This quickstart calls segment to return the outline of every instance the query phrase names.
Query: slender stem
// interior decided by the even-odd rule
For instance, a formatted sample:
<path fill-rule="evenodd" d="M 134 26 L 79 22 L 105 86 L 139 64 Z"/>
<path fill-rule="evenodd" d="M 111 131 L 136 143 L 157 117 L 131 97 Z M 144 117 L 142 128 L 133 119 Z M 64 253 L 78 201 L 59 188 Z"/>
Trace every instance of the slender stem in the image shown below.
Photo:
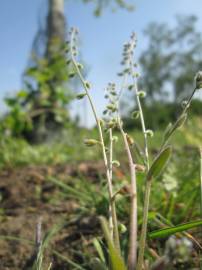
<path fill-rule="evenodd" d="M 200 205 L 201 217 L 202 219 L 202 147 L 200 147 Z"/>
<path fill-rule="evenodd" d="M 115 239 L 114 243 L 119 252 L 120 250 L 120 246 L 119 235 L 117 234 L 118 230 L 118 224 L 116 214 L 116 210 L 115 203 L 113 199 L 113 191 L 108 164 L 105 145 L 103 137 L 103 135 L 99 119 L 98 118 L 96 110 L 90 94 L 89 95 L 89 90 L 81 73 L 79 68 L 73 55 L 72 48 L 72 46 L 70 46 L 72 62 L 81 81 L 83 85 L 86 95 L 88 98 L 94 117 L 95 118 L 98 129 L 100 140 L 102 151 L 103 158 L 106 171 L 106 175 L 108 186 L 109 202 L 112 213 L 113 226 L 115 231 L 116 231 L 115 235 Z M 73 36 L 70 38 L 73 39 Z M 72 41 L 71 39 L 71 43 L 72 45 Z"/>
<path fill-rule="evenodd" d="M 126 152 L 128 157 L 129 166 L 130 170 L 131 192 L 130 197 L 131 195 L 130 216 L 129 241 L 128 260 L 128 269 L 130 270 L 134 270 L 136 266 L 137 260 L 137 237 L 138 223 L 137 218 L 138 220 L 137 213 L 137 184 L 136 173 L 136 169 L 130 149 L 126 135 L 126 134 L 123 129 L 120 116 L 118 113 L 120 110 L 120 99 L 128 76 L 124 74 L 123 82 L 118 96 L 117 105 L 118 110 L 117 115 L 117 119 L 118 125 L 122 135 L 125 147 Z"/>
<path fill-rule="evenodd" d="M 115 203 L 114 196 L 112 196 L 111 199 L 111 203 L 109 206 L 109 211 L 112 211 L 110 212 L 109 221 L 109 227 L 110 225 L 112 229 L 111 231 L 112 239 L 113 239 L 116 246 L 120 251 L 119 234 L 118 227 L 118 223 L 117 219 Z M 109 171 L 111 183 L 114 184 L 112 183 L 113 175 L 113 137 L 112 130 L 110 127 L 109 134 L 110 139 L 109 160 Z"/>
<path fill-rule="evenodd" d="M 137 270 L 142 270 L 144 257 L 144 253 L 146 242 L 147 225 L 148 217 L 149 203 L 150 197 L 151 185 L 151 181 L 147 181 L 146 184 L 145 193 L 145 197 L 143 213 L 143 222 L 142 227 L 140 240 L 139 247 L 139 253 L 138 257 Z"/>
<path fill-rule="evenodd" d="M 174 127 L 175 125 L 180 118 L 181 117 L 187 112 L 189 108 L 194 95 L 197 89 L 198 88 L 194 88 L 194 89 L 191 94 L 190 97 L 189 97 L 185 107 L 184 108 L 174 124 L 173 125 Z M 167 143 L 169 139 L 169 137 L 166 141 L 165 140 L 161 146 L 160 150 L 160 152 L 163 148 Z"/>
<path fill-rule="evenodd" d="M 200 212 L 201 212 L 200 214 L 202 219 L 202 147 L 200 147 Z M 200 265 L 200 269 L 202 269 L 202 253 L 200 250 L 199 255 Z M 202 235 L 202 229 L 201 231 L 201 237 Z"/>
<path fill-rule="evenodd" d="M 141 231 L 139 247 L 139 251 L 137 265 L 137 270 L 142 270 L 142 267 L 144 258 L 144 254 L 146 242 L 147 225 L 148 221 L 148 214 L 150 197 L 151 183 L 152 182 L 146 180 L 145 193 L 144 198 L 143 219 L 143 221 Z M 137 78 L 133 76 L 134 88 L 136 96 L 137 104 L 139 110 L 140 116 L 140 120 L 142 128 L 142 130 L 144 138 L 144 145 L 145 165 L 148 172 L 149 169 L 149 154 L 148 147 L 147 136 L 143 112 L 142 107 L 138 93 Z M 133 61 L 131 57 L 130 64 L 131 74 L 134 74 L 133 67 Z"/>
<path fill-rule="evenodd" d="M 190 96 L 184 109 L 182 113 L 183 114 L 187 111 L 191 103 L 193 97 L 197 89 L 198 88 L 194 88 L 194 89 Z"/>
<path fill-rule="evenodd" d="M 110 127 L 109 134 L 110 145 L 109 148 L 109 172 L 111 181 L 112 183 L 113 175 L 113 166 L 112 162 L 113 160 L 113 143 L 112 130 Z M 111 237 L 113 240 L 114 234 L 114 230 L 113 223 L 112 212 L 111 203 L 109 206 L 109 228 Z"/>
<path fill-rule="evenodd" d="M 134 88 L 136 96 L 136 99 L 140 115 L 140 118 L 142 129 L 143 134 L 144 138 L 144 151 L 145 157 L 146 161 L 145 159 L 145 164 L 147 168 L 148 171 L 149 169 L 149 156 L 148 147 L 147 136 L 146 129 L 145 125 L 144 116 L 141 103 L 140 100 L 140 98 L 138 94 L 138 88 L 136 79 L 134 77 Z"/>
<path fill-rule="evenodd" d="M 137 190 L 136 171 L 129 145 L 127 139 L 126 134 L 123 130 L 122 126 L 119 118 L 119 126 L 124 142 L 124 143 L 128 158 L 130 171 L 131 181 L 131 198 L 130 217 L 130 221 L 129 242 L 128 263 L 128 269 L 130 270 L 134 270 L 136 265 L 137 257 Z"/>

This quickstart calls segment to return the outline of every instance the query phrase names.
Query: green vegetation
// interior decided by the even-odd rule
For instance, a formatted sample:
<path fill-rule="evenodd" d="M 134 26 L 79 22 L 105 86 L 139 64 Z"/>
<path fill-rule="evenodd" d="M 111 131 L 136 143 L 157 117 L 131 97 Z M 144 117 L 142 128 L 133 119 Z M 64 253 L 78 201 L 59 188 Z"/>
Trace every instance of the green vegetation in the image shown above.
<path fill-rule="evenodd" d="M 117 268 L 130 270 L 135 269 L 140 270 L 144 269 L 144 260 L 147 241 L 147 235 L 149 216 L 150 200 L 152 183 L 157 180 L 164 170 L 171 155 L 172 149 L 168 144 L 171 138 L 185 123 L 192 99 L 196 91 L 199 91 L 201 87 L 201 72 L 198 72 L 195 79 L 195 87 L 188 99 L 184 103 L 180 113 L 174 124 L 169 124 L 165 131 L 154 161 L 150 164 L 151 159 L 148 145 L 149 137 L 153 137 L 153 131 L 146 128 L 141 101 L 146 95 L 144 91 L 139 91 L 137 83 L 137 79 L 139 75 L 137 71 L 137 65 L 134 61 L 133 56 L 133 51 L 136 46 L 136 37 L 133 33 L 129 42 L 124 45 L 123 58 L 124 71 L 119 74 L 123 77 L 123 86 L 117 93 L 117 86 L 113 83 L 108 83 L 106 98 L 108 101 L 104 114 L 107 116 L 103 119 L 99 119 L 90 93 L 91 87 L 89 82 L 85 81 L 79 64 L 76 59 L 78 53 L 77 48 L 76 39 L 79 32 L 75 29 L 71 29 L 70 52 L 70 56 L 72 60 L 74 68 L 80 79 L 84 89 L 84 93 L 79 94 L 79 98 L 87 98 L 89 102 L 97 125 L 99 140 L 89 139 L 85 142 L 88 147 L 100 146 L 105 167 L 105 172 L 106 182 L 108 189 L 108 201 L 109 205 L 108 218 L 108 222 L 102 219 L 102 226 L 106 240 L 108 245 L 109 259 L 108 265 L 102 266 L 104 268 L 117 269 Z M 120 130 L 125 148 L 129 166 L 130 176 L 130 184 L 127 191 L 130 198 L 130 219 L 128 233 L 128 245 L 127 266 L 124 262 L 121 249 L 116 206 L 118 203 L 115 196 L 121 192 L 114 187 L 113 174 L 113 168 L 115 164 L 120 166 L 120 162 L 113 159 L 114 140 L 113 131 L 116 128 Z M 119 111 L 119 104 L 122 93 L 125 88 L 131 88 L 135 93 L 138 113 L 136 113 L 140 120 L 143 140 L 143 147 L 138 146 L 136 151 L 139 156 L 141 164 L 139 166 L 138 160 L 134 161 L 130 147 L 134 144 L 134 140 L 123 130 L 123 125 Z M 142 212 L 142 221 L 141 232 L 139 242 L 139 246 L 137 249 L 138 233 L 138 210 L 137 175 L 136 169 L 141 166 L 143 168 L 144 174 L 143 196 L 144 200 Z M 199 226 L 202 222 L 200 221 L 185 225 L 177 225 L 168 231 L 174 233 L 191 228 Z M 166 254 L 160 263 L 165 266 L 172 265 L 172 258 L 170 254 Z M 103 133 L 103 128 L 108 133 L 109 139 L 109 147 L 107 151 Z M 158 269 L 158 259 L 151 269 Z M 126 82 L 130 81 L 130 76 L 132 81 L 132 85 L 128 87 Z"/>
<path fill-rule="evenodd" d="M 68 35 L 70 39 L 65 46 L 62 37 L 58 44 L 53 38 L 48 39 L 43 57 L 34 59 L 34 65 L 26 69 L 24 76 L 25 88 L 12 97 L 4 99 L 10 111 L 0 119 L 0 168 L 3 181 L 0 185 L 0 241 L 7 247 L 8 243 L 23 245 L 27 248 L 23 253 L 24 262 L 18 262 L 18 269 L 46 270 L 57 269 L 103 270 L 120 270 L 197 269 L 202 268 L 202 245 L 201 241 L 202 209 L 202 161 L 201 142 L 202 138 L 201 101 L 192 99 L 202 86 L 202 78 L 200 52 L 202 45 L 200 39 L 193 39 L 200 34 L 195 29 L 196 17 L 177 18 L 177 26 L 172 29 L 163 25 L 151 24 L 146 32 L 149 38 L 149 46 L 139 59 L 143 75 L 141 80 L 134 54 L 137 45 L 136 34 L 132 34 L 129 41 L 124 46 L 121 64 L 123 69 L 118 74 L 123 80 L 120 86 L 112 82 L 108 83 L 105 94 L 106 106 L 102 116 L 99 116 L 91 95 L 92 87 L 86 79 L 83 65 L 79 62 L 78 39 L 78 30 L 73 28 Z M 78 78 L 83 90 L 75 95 L 77 99 L 88 99 L 96 125 L 90 129 L 81 127 L 69 117 L 68 106 L 73 98 L 70 81 L 73 77 Z M 126 114 L 121 102 L 128 90 L 135 100 L 130 118 Z M 97 16 L 110 1 L 95 1 L 96 6 L 95 12 Z M 121 7 L 131 9 L 126 2 L 117 0 L 112 2 Z M 187 45 L 186 50 L 178 54 L 179 47 L 182 43 Z M 191 71 L 193 64 L 197 72 L 195 79 Z M 170 97 L 166 93 L 167 85 L 171 86 Z M 35 221 L 36 229 L 29 232 Z M 26 223 L 32 217 L 32 224 Z M 28 230 L 24 232 L 23 226 L 27 226 Z M 2 266 L 7 268 L 8 261 Z M 177 71 L 172 66 L 178 66 Z"/>

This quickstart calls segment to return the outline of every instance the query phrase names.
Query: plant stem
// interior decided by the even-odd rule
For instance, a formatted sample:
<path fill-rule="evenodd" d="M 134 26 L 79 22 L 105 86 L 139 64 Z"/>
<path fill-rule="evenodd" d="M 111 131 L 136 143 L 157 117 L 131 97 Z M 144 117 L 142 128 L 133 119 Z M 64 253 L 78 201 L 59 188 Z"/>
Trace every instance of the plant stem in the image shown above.
<path fill-rule="evenodd" d="M 202 219 L 202 147 L 200 147 L 199 151 L 200 149 L 200 211 L 201 213 L 200 214 Z M 202 254 L 200 250 L 199 255 L 200 269 L 202 269 Z M 201 231 L 201 238 L 202 236 L 202 229 Z"/>
<path fill-rule="evenodd" d="M 126 134 L 123 130 L 121 123 L 119 118 L 119 126 L 124 142 L 124 143 L 128 158 L 130 171 L 131 181 L 131 192 L 130 196 L 131 196 L 130 217 L 129 241 L 128 264 L 128 269 L 130 270 L 134 270 L 136 265 L 137 257 L 137 190 L 136 177 L 136 173 L 135 164 L 134 164 L 129 145 L 127 139 Z"/>
<path fill-rule="evenodd" d="M 145 125 L 144 116 L 141 103 L 140 100 L 140 98 L 138 94 L 138 88 L 136 79 L 134 77 L 134 86 L 136 97 L 136 99 L 140 115 L 140 118 L 142 129 L 143 134 L 144 138 L 144 148 L 145 160 L 145 164 L 148 172 L 149 168 L 149 156 L 148 147 L 147 136 L 146 129 Z"/>
<path fill-rule="evenodd" d="M 73 55 L 72 48 L 70 45 L 72 62 L 81 81 L 83 85 L 86 95 L 88 98 L 94 117 L 97 125 L 102 151 L 103 158 L 106 172 L 106 175 L 108 186 L 109 202 L 113 224 L 114 232 L 115 230 L 114 237 L 114 242 L 115 246 L 118 250 L 120 253 L 120 244 L 118 230 L 118 225 L 116 211 L 115 202 L 113 199 L 113 191 L 112 182 L 110 177 L 110 173 L 108 163 L 103 135 L 99 119 L 98 118 L 96 110 L 90 94 L 89 95 L 89 90 L 82 75 L 75 59 Z M 73 39 L 73 35 L 71 38 Z M 72 45 L 72 41 L 71 39 L 71 43 Z"/>
<path fill-rule="evenodd" d="M 113 163 L 112 165 L 113 157 L 113 143 L 112 130 L 110 127 L 109 134 L 109 139 L 110 143 L 109 148 L 109 169 L 110 179 L 112 183 L 113 175 Z M 113 223 L 112 212 L 111 203 L 109 206 L 109 229 L 112 240 L 114 237 L 114 230 Z"/>
<path fill-rule="evenodd" d="M 186 105 L 177 119 L 173 125 L 174 127 L 175 125 L 180 118 L 181 117 L 187 112 L 189 108 L 194 95 L 197 89 L 198 88 L 194 88 L 194 89 L 191 94 L 190 97 L 189 97 L 187 102 Z M 162 150 L 165 145 L 166 145 L 169 139 L 169 138 L 165 141 L 164 141 L 160 149 L 160 151 Z"/>
<path fill-rule="evenodd" d="M 140 240 L 139 247 L 139 253 L 138 257 L 137 270 L 142 270 L 144 257 L 144 253 L 146 241 L 147 226 L 148 218 L 149 203 L 150 197 L 151 185 L 151 181 L 147 181 L 146 183 L 144 203 L 143 216 L 143 222 L 142 227 Z"/>
<path fill-rule="evenodd" d="M 202 147 L 200 147 L 200 205 L 201 217 L 202 219 Z"/>
<path fill-rule="evenodd" d="M 147 227 L 148 219 L 148 214 L 150 197 L 151 183 L 151 181 L 146 180 L 145 193 L 144 198 L 143 219 L 142 227 L 141 231 L 139 247 L 139 251 L 137 265 L 137 270 L 142 270 L 143 261 L 144 259 L 144 255 L 146 240 Z M 144 150 L 145 160 L 146 172 L 148 172 L 149 168 L 149 154 L 148 147 L 147 136 L 143 112 L 142 107 L 138 93 L 138 89 L 136 77 L 133 75 L 134 88 L 136 96 L 137 104 L 139 110 L 140 116 L 140 120 L 142 128 L 142 130 L 144 138 Z M 131 58 L 130 64 L 131 74 L 134 74 L 133 67 L 133 61 Z"/>
<path fill-rule="evenodd" d="M 110 215 L 109 216 L 109 228 L 111 225 L 111 234 L 115 244 L 118 249 L 120 250 L 120 244 L 119 237 L 118 224 L 116 212 L 115 200 L 113 196 L 109 199 L 111 200 L 111 204 L 109 206 Z M 113 142 L 112 130 L 110 127 L 109 132 L 110 141 L 109 154 L 109 168 L 110 180 L 113 186 L 112 178 L 113 179 Z"/>

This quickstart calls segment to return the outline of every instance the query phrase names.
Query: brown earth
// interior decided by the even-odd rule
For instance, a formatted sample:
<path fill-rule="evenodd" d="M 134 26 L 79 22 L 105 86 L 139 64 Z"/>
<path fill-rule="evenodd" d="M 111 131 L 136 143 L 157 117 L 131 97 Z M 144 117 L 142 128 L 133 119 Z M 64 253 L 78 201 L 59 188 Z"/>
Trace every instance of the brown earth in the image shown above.
<path fill-rule="evenodd" d="M 69 257 L 78 263 L 83 261 L 82 251 L 86 252 L 91 249 L 92 243 L 92 234 L 96 234 L 99 227 L 97 219 L 93 216 L 81 216 L 77 214 L 80 207 L 77 200 L 64 197 L 56 186 L 47 180 L 47 178 L 56 176 L 65 182 L 70 175 L 73 178 L 81 174 L 88 178 L 90 182 L 99 180 L 98 172 L 103 173 L 103 168 L 102 164 L 95 165 L 86 163 L 82 163 L 77 166 L 57 166 L 53 167 L 47 166 L 32 166 L 23 168 L 2 170 L 0 173 L 0 270 L 24 270 L 29 269 L 35 257 L 35 249 L 34 244 L 36 232 L 36 226 L 42 219 L 42 229 L 43 237 L 51 229 L 56 230 L 45 251 L 44 259 L 48 270 L 48 265 L 52 262 L 53 264 L 51 269 L 63 270 L 75 268 L 65 261 Z"/>

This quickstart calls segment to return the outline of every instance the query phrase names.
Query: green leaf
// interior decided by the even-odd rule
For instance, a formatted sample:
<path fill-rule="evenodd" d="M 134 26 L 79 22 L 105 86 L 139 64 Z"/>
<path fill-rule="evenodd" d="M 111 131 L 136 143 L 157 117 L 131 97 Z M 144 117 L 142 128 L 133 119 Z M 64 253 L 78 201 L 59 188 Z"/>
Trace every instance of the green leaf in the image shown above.
<path fill-rule="evenodd" d="M 127 270 L 126 266 L 118 250 L 115 248 L 111 238 L 106 219 L 103 217 L 100 218 L 103 232 L 108 245 L 109 252 L 109 256 L 111 264 L 112 270 Z"/>
<path fill-rule="evenodd" d="M 105 263 L 106 261 L 105 260 L 104 253 L 102 249 L 102 247 L 98 239 L 96 238 L 94 238 L 93 241 L 94 246 L 99 255 L 99 257 L 101 260 L 101 261 Z"/>
<path fill-rule="evenodd" d="M 161 151 L 157 157 L 154 161 L 149 170 L 147 175 L 147 179 L 150 181 L 152 178 L 156 178 L 161 174 L 167 163 L 171 155 L 172 150 L 171 146 L 169 146 L 167 147 Z"/>
<path fill-rule="evenodd" d="M 154 231 L 148 234 L 151 239 L 157 238 L 161 238 L 169 236 L 177 233 L 180 232 L 188 230 L 202 225 L 202 220 L 197 220 L 199 221 L 194 221 L 187 223 L 182 224 L 167 228 Z"/>
<path fill-rule="evenodd" d="M 108 269 L 104 263 L 102 262 L 97 258 L 93 258 L 91 261 L 90 265 L 93 270 L 108 270 Z"/>
<path fill-rule="evenodd" d="M 166 142 L 176 130 L 183 126 L 184 122 L 185 123 L 187 116 L 187 114 L 185 113 L 181 115 L 174 124 L 174 125 L 169 124 L 165 132 L 164 137 L 164 142 Z"/>

